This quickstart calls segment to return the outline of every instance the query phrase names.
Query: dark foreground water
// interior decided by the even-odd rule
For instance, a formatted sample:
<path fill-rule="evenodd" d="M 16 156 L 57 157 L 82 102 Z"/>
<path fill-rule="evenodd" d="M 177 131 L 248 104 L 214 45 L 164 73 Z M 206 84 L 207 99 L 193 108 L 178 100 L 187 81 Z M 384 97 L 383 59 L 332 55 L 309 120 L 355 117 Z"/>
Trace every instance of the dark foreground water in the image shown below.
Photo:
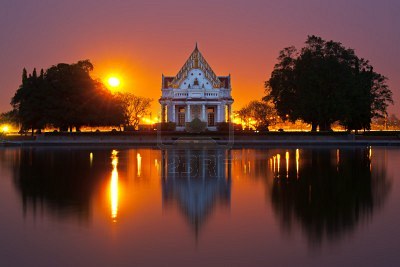
<path fill-rule="evenodd" d="M 143 148 L 124 149 L 60 148 L 0 149 L 0 266 L 310 266 L 400 266 L 400 148 L 341 147 L 337 148 L 317 148 L 206 150 L 163 150 Z"/>

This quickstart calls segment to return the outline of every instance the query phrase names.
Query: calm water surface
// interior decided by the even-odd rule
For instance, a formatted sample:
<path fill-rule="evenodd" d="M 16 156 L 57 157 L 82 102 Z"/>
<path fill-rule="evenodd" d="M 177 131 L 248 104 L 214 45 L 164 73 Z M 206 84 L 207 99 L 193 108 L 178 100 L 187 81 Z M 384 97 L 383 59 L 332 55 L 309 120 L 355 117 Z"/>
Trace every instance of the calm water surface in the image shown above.
<path fill-rule="evenodd" d="M 0 149 L 0 266 L 279 266 L 400 266 L 400 175 L 398 171 L 400 163 L 400 148 L 361 147 L 325 148 L 282 148 L 215 150 L 201 150 L 134 148 L 109 149 L 89 148 L 12 148 Z"/>

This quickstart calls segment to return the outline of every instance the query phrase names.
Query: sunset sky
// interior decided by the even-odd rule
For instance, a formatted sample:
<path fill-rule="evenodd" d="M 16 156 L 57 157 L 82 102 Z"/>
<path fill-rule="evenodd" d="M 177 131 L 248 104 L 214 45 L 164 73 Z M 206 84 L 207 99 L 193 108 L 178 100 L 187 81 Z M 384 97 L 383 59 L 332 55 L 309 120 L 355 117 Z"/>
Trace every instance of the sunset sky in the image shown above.
<path fill-rule="evenodd" d="M 30 72 L 36 67 L 45 69 L 57 63 L 73 63 L 83 59 L 90 59 L 96 68 L 91 76 L 105 80 L 114 75 L 121 78 L 121 90 L 153 98 L 153 112 L 157 112 L 161 83 L 161 75 L 175 75 L 193 50 L 197 41 L 200 50 L 217 75 L 232 75 L 233 96 L 235 100 L 234 109 L 238 109 L 250 100 L 261 98 L 264 93 L 263 84 L 269 77 L 279 52 L 282 48 L 292 45 L 301 47 L 309 34 L 318 35 L 325 39 L 339 41 L 348 47 L 354 48 L 358 56 L 369 59 L 376 71 L 389 77 L 389 84 L 394 94 L 395 105 L 389 111 L 400 116 L 400 78 L 399 72 L 400 53 L 400 0 L 373 1 L 369 0 L 306 1 L 288 0 L 202 0 L 196 1 L 168 0 L 116 0 L 112 1 L 98 0 L 43 0 L 39 1 L 1 0 L 0 8 L 0 112 L 11 110 L 10 101 L 21 81 L 21 74 L 24 67 Z"/>

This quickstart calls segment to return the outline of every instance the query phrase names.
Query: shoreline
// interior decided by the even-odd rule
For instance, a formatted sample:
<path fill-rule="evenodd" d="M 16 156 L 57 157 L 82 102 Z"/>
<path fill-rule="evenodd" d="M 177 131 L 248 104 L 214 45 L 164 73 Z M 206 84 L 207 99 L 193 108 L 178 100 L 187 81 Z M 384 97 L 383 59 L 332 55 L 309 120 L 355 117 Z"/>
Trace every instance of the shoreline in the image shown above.
<path fill-rule="evenodd" d="M 331 132 L 327 133 L 321 132 L 313 133 L 305 132 L 299 133 L 295 132 L 273 133 L 260 134 L 250 133 L 234 133 L 220 132 L 203 134 L 195 134 L 168 132 L 164 133 L 152 132 L 143 132 L 125 133 L 127 132 L 109 133 L 103 132 L 101 133 L 47 133 L 34 136 L 6 136 L 2 141 L 0 138 L 0 147 L 54 147 L 77 146 L 107 147 L 111 146 L 130 147 L 175 147 L 225 147 L 274 146 L 272 147 L 281 146 L 385 146 L 400 147 L 400 136 L 399 132 L 366 133 L 357 135 L 340 132 Z"/>
<path fill-rule="evenodd" d="M 295 146 L 379 146 L 400 147 L 400 140 L 272 140 L 234 140 L 230 143 L 218 141 L 205 143 L 203 142 L 196 142 L 196 140 L 181 143 L 168 141 L 161 144 L 155 140 L 151 141 L 129 140 L 100 140 L 96 141 L 92 140 L 75 140 L 23 141 L 4 141 L 0 142 L 0 147 L 65 147 L 69 146 L 78 147 L 108 147 L 112 146 L 125 147 L 159 147 L 163 148 L 174 147 L 208 147 L 206 148 L 219 147 L 224 148 L 237 147 L 272 146 L 270 147 L 282 146 L 286 146 L 290 147 Z"/>

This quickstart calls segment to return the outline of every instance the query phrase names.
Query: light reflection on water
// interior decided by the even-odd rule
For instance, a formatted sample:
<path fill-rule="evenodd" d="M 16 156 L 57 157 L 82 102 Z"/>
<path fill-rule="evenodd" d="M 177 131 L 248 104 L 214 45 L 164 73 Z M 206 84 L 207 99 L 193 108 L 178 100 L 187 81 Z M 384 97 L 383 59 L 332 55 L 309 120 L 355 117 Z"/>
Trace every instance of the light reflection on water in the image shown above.
<path fill-rule="evenodd" d="M 93 154 L 91 151 L 89 156 L 90 160 L 90 166 L 94 165 L 93 164 Z"/>
<path fill-rule="evenodd" d="M 296 176 L 298 180 L 299 177 L 299 169 L 300 157 L 300 153 L 299 149 L 296 149 L 295 154 L 296 152 Z"/>
<path fill-rule="evenodd" d="M 117 242 L 125 247 L 135 247 L 136 259 L 123 255 L 132 264 L 138 264 L 137 259 L 146 257 L 149 248 L 179 266 L 179 261 L 174 261 L 174 255 L 185 253 L 198 260 L 198 266 L 212 265 L 217 259 L 208 256 L 229 251 L 237 251 L 229 256 L 232 261 L 247 258 L 249 262 L 237 265 L 250 266 L 253 258 L 268 260 L 277 264 L 283 260 L 277 251 L 307 251 L 317 248 L 323 249 L 326 244 L 335 245 L 348 251 L 349 244 L 354 254 L 357 249 L 348 238 L 354 235 L 357 244 L 365 249 L 371 243 L 361 244 L 360 229 L 370 229 L 361 226 L 374 225 L 376 211 L 382 210 L 393 188 L 393 170 L 388 167 L 388 162 L 400 158 L 400 149 L 391 150 L 367 147 L 341 147 L 337 148 L 286 148 L 252 149 L 248 148 L 228 150 L 218 149 L 174 149 L 162 150 L 145 148 L 125 149 L 55 149 L 41 148 L 0 150 L 0 184 L 7 194 L 0 195 L 0 203 L 8 203 L 7 209 L 13 208 L 14 221 L 22 220 L 29 225 L 32 218 L 43 218 L 58 224 L 66 223 L 72 227 L 84 222 L 90 230 L 103 229 L 95 234 L 107 240 L 103 232 L 108 226 L 102 222 L 113 221 Z M 319 265 L 310 258 L 298 255 L 284 261 L 288 263 Z M 103 245 L 95 241 L 91 244 L 83 242 L 82 246 L 88 251 L 103 251 Z M 3 224 L 3 231 L 18 233 L 24 231 L 15 224 Z M 105 256 L 100 253 L 89 265 L 102 265 Z M 387 221 L 386 228 L 391 229 L 400 222 L 400 218 Z M 376 237 L 377 233 L 364 230 L 363 235 Z M 84 232 L 82 238 L 90 240 L 96 238 Z M 157 261 L 151 257 L 145 262 L 150 266 Z M 7 188 L 3 181 L 12 181 L 13 187 Z M 105 206 L 102 192 L 108 192 Z M 275 253 L 267 254 L 263 251 L 276 249 Z M 23 217 L 18 218 L 21 203 Z M 71 246 L 74 241 L 70 240 L 64 248 Z M 150 248 L 143 247 L 139 244 L 151 244 Z M 198 246 L 202 247 L 201 252 L 196 252 Z M 196 243 L 195 247 L 189 246 L 192 242 Z M 31 252 L 19 251 L 24 255 Z M 69 235 L 68 231 L 59 235 Z"/>
<path fill-rule="evenodd" d="M 113 168 L 111 176 L 110 187 L 110 192 L 111 212 L 111 217 L 114 222 L 118 221 L 117 220 L 118 212 L 119 190 L 118 175 L 118 168 L 117 170 L 118 162 L 118 151 L 114 150 L 113 150 L 111 154 L 111 158 L 112 162 L 111 163 Z"/>
<path fill-rule="evenodd" d="M 141 176 L 142 162 L 142 158 L 140 154 L 138 152 L 137 154 L 137 176 L 139 177 Z"/>

